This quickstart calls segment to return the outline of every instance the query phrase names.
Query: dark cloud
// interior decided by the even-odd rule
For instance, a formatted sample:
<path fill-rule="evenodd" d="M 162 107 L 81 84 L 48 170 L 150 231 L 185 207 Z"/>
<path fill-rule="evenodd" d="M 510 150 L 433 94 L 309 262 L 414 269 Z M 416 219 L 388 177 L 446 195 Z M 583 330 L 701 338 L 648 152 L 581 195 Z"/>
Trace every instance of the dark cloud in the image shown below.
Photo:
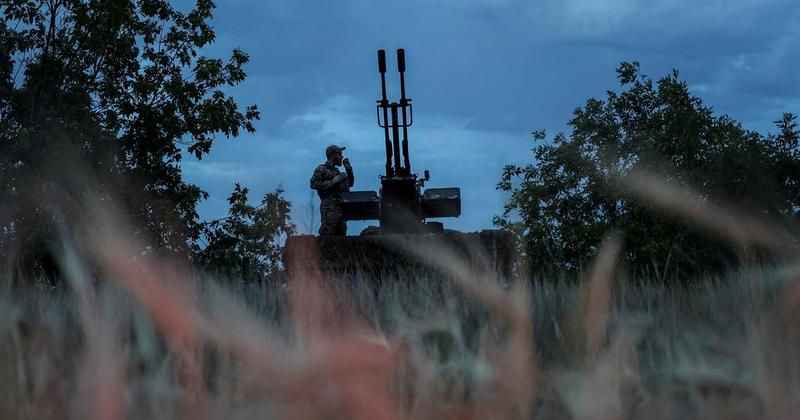
<path fill-rule="evenodd" d="M 719 112 L 729 114 L 750 128 L 767 130 L 782 111 L 797 111 L 799 85 L 792 76 L 798 65 L 798 10 L 790 0 L 695 1 L 593 0 L 474 0 L 412 0 L 397 2 L 358 0 L 253 1 L 229 0 L 220 3 L 214 20 L 218 40 L 206 53 L 220 56 L 239 46 L 251 55 L 247 81 L 231 91 L 242 104 L 257 103 L 263 114 L 257 133 L 231 141 L 218 141 L 210 158 L 187 164 L 187 177 L 211 192 L 211 199 L 200 209 L 204 217 L 218 217 L 226 211 L 225 199 L 237 180 L 249 186 L 258 195 L 282 185 L 295 205 L 297 219 L 308 219 L 308 176 L 328 143 L 345 143 L 357 169 L 357 188 L 376 189 L 383 166 L 383 132 L 376 127 L 374 105 L 379 93 L 375 49 L 384 48 L 390 52 L 390 89 L 394 89 L 394 48 L 407 49 L 409 94 L 414 100 L 416 122 L 411 132 L 412 163 L 419 169 L 430 169 L 434 177 L 430 186 L 461 186 L 464 197 L 464 217 L 448 224 L 466 230 L 490 227 L 491 217 L 500 212 L 505 197 L 493 190 L 504 164 L 530 162 L 530 130 L 545 128 L 551 133 L 564 130 L 574 108 L 618 86 L 614 70 L 622 60 L 638 60 L 644 72 L 656 79 L 677 67 L 695 92 Z"/>

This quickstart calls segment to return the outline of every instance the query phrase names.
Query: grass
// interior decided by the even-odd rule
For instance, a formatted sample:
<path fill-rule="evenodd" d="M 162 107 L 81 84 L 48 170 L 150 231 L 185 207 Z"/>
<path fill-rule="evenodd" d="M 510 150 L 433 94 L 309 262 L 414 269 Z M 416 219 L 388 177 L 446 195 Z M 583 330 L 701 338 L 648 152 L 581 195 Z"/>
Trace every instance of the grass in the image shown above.
<path fill-rule="evenodd" d="M 797 320 L 800 298 L 796 257 L 781 266 L 746 267 L 718 278 L 707 278 L 686 287 L 628 278 L 618 263 L 621 245 L 610 239 L 579 282 L 533 276 L 535 280 L 488 281 L 495 273 L 475 272 L 444 246 L 425 258 L 449 276 L 438 280 L 408 273 L 378 282 L 357 275 L 329 279 L 309 267 L 294 267 L 289 280 L 254 285 L 215 279 L 170 261 L 137 252 L 145 247 L 123 238 L 134 237 L 102 213 L 78 235 L 63 233 L 59 262 L 66 284 L 56 288 L 35 280 L 17 289 L 0 290 L 0 419 L 335 419 L 707 419 L 792 418 L 800 402 L 800 331 Z M 715 217 L 711 208 L 651 179 L 640 192 L 671 211 L 739 244 L 753 243 L 778 249 L 788 247 L 784 237 L 745 217 Z M 400 245 L 400 251 L 415 254 L 413 245 Z M 84 238 L 81 248 L 71 244 L 72 237 Z"/>
<path fill-rule="evenodd" d="M 687 287 L 669 288 L 650 282 L 621 282 L 616 275 L 601 279 L 590 273 L 582 284 L 542 278 L 525 287 L 514 284 L 501 288 L 486 284 L 461 284 L 472 279 L 434 282 L 400 277 L 377 291 L 355 277 L 340 279 L 308 278 L 273 284 L 222 283 L 197 273 L 186 273 L 159 260 L 122 261 L 113 252 L 100 258 L 108 280 L 71 279 L 69 288 L 53 288 L 40 284 L 3 294 L 0 300 L 0 383 L 4 384 L 0 400 L 0 419 L 94 418 L 107 419 L 136 418 L 352 418 L 375 419 L 406 418 L 763 418 L 792 413 L 800 385 L 792 295 L 794 273 L 791 267 L 749 269 Z M 68 254 L 67 276 L 85 276 L 80 258 Z"/>

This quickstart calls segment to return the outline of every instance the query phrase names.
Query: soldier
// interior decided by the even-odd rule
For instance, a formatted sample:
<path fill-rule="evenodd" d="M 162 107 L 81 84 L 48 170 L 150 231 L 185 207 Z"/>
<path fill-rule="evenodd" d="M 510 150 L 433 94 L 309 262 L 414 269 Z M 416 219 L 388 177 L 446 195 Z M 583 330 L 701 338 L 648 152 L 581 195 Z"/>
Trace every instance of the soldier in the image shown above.
<path fill-rule="evenodd" d="M 346 223 L 343 219 L 341 204 L 341 194 L 354 185 L 354 177 L 352 168 L 348 159 L 343 159 L 342 152 L 346 149 L 335 145 L 331 145 L 326 148 L 327 161 L 323 164 L 317 166 L 310 180 L 310 187 L 318 192 L 321 201 L 320 205 L 321 225 L 319 232 L 320 236 L 338 235 L 342 236 L 346 235 Z M 346 174 L 339 171 L 338 167 L 343 164 Z"/>

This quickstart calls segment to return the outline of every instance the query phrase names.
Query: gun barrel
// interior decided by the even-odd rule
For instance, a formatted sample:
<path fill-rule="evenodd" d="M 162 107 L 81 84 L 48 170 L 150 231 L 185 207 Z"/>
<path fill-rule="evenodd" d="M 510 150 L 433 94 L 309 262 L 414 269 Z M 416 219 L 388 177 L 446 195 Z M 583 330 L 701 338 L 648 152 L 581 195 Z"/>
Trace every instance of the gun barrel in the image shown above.
<path fill-rule="evenodd" d="M 386 71 L 386 63 L 385 50 L 381 49 L 379 50 L 378 51 L 378 62 L 379 72 L 383 75 Z"/>
<path fill-rule="evenodd" d="M 405 65 L 405 54 L 404 49 L 398 49 L 397 52 L 398 68 L 399 72 L 403 73 L 406 70 Z"/>
<path fill-rule="evenodd" d="M 393 153 L 392 148 L 392 144 L 390 139 L 388 115 L 388 106 L 385 71 L 386 73 L 386 63 L 385 50 L 381 49 L 378 52 L 378 66 L 381 79 L 381 87 L 382 95 L 379 106 L 382 110 L 384 124 L 383 124 L 385 139 L 386 160 L 385 164 L 386 176 L 390 176 L 394 175 L 394 170 L 392 166 L 392 157 Z M 379 118 L 378 124 L 381 125 Z"/>
<path fill-rule="evenodd" d="M 400 159 L 399 148 L 400 150 L 400 143 L 398 129 L 398 109 L 399 105 L 393 102 L 390 106 L 391 108 L 392 130 L 393 139 L 394 147 L 394 156 L 395 172 L 401 172 Z"/>
<path fill-rule="evenodd" d="M 397 54 L 398 68 L 400 76 L 400 84 L 401 102 L 401 106 L 405 102 L 406 98 L 405 91 L 405 87 L 404 74 L 406 69 L 405 62 L 405 54 L 403 49 L 398 49 Z"/>
<path fill-rule="evenodd" d="M 385 50 L 381 49 L 382 50 L 378 50 L 378 61 L 379 71 L 381 78 L 382 100 L 381 105 L 385 105 L 388 104 L 387 97 L 386 80 L 385 75 L 386 71 L 386 67 Z"/>
<path fill-rule="evenodd" d="M 400 103 L 402 118 L 402 127 L 403 133 L 402 146 L 402 150 L 405 174 L 408 175 L 411 173 L 411 168 L 408 149 L 408 131 L 407 110 L 409 101 L 406 97 L 404 73 L 406 69 L 405 60 L 405 53 L 404 49 L 398 49 L 397 54 L 398 68 L 400 75 L 400 84 L 401 98 Z"/>

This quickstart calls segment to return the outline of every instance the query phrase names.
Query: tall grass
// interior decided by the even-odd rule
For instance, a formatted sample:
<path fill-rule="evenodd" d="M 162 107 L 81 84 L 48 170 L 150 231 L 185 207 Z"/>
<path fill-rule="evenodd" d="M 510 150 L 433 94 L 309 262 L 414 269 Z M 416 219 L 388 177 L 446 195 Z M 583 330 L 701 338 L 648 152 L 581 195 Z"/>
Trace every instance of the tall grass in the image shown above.
<path fill-rule="evenodd" d="M 54 288 L 37 281 L 0 293 L 0 419 L 264 419 L 546 419 L 791 418 L 800 403 L 800 375 L 797 266 L 791 265 L 750 267 L 682 287 L 628 278 L 619 264 L 621 244 L 609 239 L 580 282 L 532 276 L 496 282 L 496 273 L 476 272 L 443 245 L 435 256 L 423 256 L 447 277 L 408 273 L 376 280 L 355 273 L 331 279 L 309 266 L 293 267 L 291 277 L 260 285 L 216 278 L 139 251 L 145 248 L 126 238 L 134 237 L 108 217 L 99 215 L 86 225 L 81 247 L 70 242 L 75 235 L 65 231 L 58 255 L 66 286 Z M 726 232 L 737 241 L 774 244 L 768 229 L 748 224 L 757 234 Z M 702 204 L 669 210 L 702 220 L 711 216 Z M 653 201 L 668 200 L 672 190 L 653 181 L 643 194 L 662 194 Z M 716 221 L 710 231 L 738 228 Z M 415 254 L 413 243 L 397 251 Z"/>
<path fill-rule="evenodd" d="M 84 280 L 70 280 L 70 289 L 33 285 L 0 298 L 0 418 L 760 418 L 791 413 L 799 395 L 800 365 L 791 303 L 786 301 L 795 274 L 789 267 L 750 269 L 688 287 L 664 287 L 655 282 L 627 282 L 624 288 L 613 285 L 616 276 L 601 281 L 588 275 L 585 283 L 540 278 L 527 288 L 478 285 L 474 291 L 454 281 L 427 281 L 418 277 L 384 280 L 384 288 L 358 277 L 290 279 L 272 284 L 244 284 L 189 273 L 157 261 L 105 261 L 121 267 L 106 267 L 104 278 L 86 282 L 88 275 L 80 270 L 81 260 L 66 263 L 68 276 L 84 275 Z"/>

